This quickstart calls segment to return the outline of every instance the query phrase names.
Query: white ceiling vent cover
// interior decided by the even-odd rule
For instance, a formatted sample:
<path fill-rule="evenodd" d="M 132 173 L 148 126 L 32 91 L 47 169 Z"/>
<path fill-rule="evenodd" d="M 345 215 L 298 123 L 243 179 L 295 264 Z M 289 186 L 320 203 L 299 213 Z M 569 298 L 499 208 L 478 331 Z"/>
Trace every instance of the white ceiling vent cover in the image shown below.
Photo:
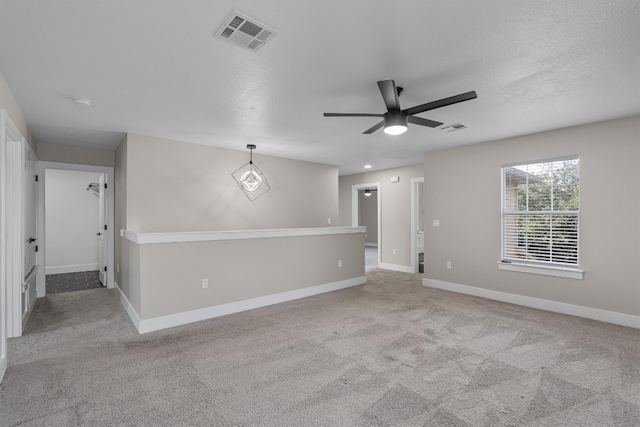
<path fill-rule="evenodd" d="M 226 40 L 250 50 L 256 52 L 276 35 L 277 31 L 261 23 L 257 20 L 249 17 L 236 11 L 234 11 L 224 22 L 222 26 L 214 33 L 216 37 Z"/>
<path fill-rule="evenodd" d="M 453 124 L 445 126 L 441 128 L 440 129 L 447 132 L 452 132 L 461 130 L 466 129 L 469 127 L 461 123 L 455 123 L 457 124 Z"/>

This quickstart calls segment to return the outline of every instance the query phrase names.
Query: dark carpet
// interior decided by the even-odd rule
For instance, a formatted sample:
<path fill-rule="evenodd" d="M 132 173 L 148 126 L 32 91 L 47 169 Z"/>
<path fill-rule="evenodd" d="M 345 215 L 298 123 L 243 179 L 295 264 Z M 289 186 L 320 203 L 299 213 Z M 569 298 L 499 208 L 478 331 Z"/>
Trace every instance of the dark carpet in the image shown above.
<path fill-rule="evenodd" d="M 94 271 L 74 272 L 70 273 L 52 274 L 46 275 L 46 294 L 50 294 L 98 288 L 102 287 L 99 277 L 99 270 Z"/>

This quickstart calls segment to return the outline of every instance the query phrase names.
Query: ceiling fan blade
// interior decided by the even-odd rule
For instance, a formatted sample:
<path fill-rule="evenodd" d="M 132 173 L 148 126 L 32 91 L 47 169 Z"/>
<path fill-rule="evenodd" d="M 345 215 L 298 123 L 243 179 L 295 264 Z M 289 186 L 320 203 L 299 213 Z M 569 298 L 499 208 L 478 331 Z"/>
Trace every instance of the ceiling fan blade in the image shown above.
<path fill-rule="evenodd" d="M 477 95 L 475 91 L 472 91 L 465 93 L 454 96 L 431 102 L 420 105 L 404 110 L 407 114 L 411 115 L 439 108 L 457 103 L 466 101 L 477 98 Z"/>
<path fill-rule="evenodd" d="M 324 113 L 324 117 L 384 117 L 384 114 L 370 113 Z"/>
<path fill-rule="evenodd" d="M 377 82 L 385 104 L 388 111 L 399 111 L 400 107 L 398 95 L 396 86 L 394 80 L 387 80 L 383 81 L 379 81 Z"/>
<path fill-rule="evenodd" d="M 363 134 L 371 134 L 381 128 L 384 124 L 384 120 L 363 132 Z"/>
<path fill-rule="evenodd" d="M 429 127 L 434 128 L 443 124 L 443 123 L 426 119 L 419 117 L 412 116 L 408 116 L 408 122 L 411 123 L 415 124 Z"/>

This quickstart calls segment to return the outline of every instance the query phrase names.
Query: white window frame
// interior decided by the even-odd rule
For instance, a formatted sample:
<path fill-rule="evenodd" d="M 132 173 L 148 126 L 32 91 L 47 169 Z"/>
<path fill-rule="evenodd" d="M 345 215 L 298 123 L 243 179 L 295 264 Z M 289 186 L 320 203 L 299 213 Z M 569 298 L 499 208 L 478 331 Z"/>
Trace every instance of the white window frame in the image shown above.
<path fill-rule="evenodd" d="M 511 167 L 554 162 L 566 160 L 579 160 L 579 155 L 571 155 L 561 157 L 519 162 L 502 165 L 501 170 L 501 258 L 498 262 L 498 268 L 502 270 L 545 275 L 576 279 L 583 279 L 583 271 L 580 267 L 580 208 L 575 212 L 569 212 L 572 214 L 577 214 L 578 222 L 577 251 L 577 264 L 574 266 L 569 264 L 553 263 L 545 263 L 526 260 L 512 259 L 508 259 L 505 255 L 505 229 L 507 214 L 505 211 L 505 169 Z M 563 213 L 560 211 L 544 211 L 545 214 L 552 212 Z M 578 198 L 580 198 L 580 186 Z"/>

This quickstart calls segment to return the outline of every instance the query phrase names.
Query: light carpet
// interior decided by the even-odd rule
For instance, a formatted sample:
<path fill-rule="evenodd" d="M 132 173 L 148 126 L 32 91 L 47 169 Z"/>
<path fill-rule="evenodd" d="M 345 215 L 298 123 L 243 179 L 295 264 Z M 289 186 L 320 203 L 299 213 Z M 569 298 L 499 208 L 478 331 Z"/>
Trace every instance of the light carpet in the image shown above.
<path fill-rule="evenodd" d="M 422 287 L 420 275 L 372 270 L 365 285 L 145 335 L 138 335 L 120 304 L 116 291 L 97 289 L 48 296 L 38 301 L 24 337 L 9 340 L 9 368 L 0 387 L 0 424 L 4 426 L 96 426 L 119 425 L 162 426 L 204 425 L 213 426 L 530 426 L 640 426 L 640 331 L 634 329 Z"/>

